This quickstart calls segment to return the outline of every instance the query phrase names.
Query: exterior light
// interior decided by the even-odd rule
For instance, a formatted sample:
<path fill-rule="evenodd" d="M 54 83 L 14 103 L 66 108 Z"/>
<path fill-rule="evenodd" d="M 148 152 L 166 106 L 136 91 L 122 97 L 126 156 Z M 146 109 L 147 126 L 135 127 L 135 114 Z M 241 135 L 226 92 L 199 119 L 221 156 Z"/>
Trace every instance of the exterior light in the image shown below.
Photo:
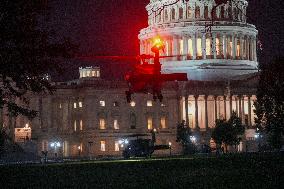
<path fill-rule="evenodd" d="M 153 47 L 151 49 L 152 52 L 156 53 L 163 49 L 165 48 L 163 47 L 165 47 L 163 42 L 160 37 L 155 37 L 153 40 Z"/>
<path fill-rule="evenodd" d="M 153 131 L 156 132 L 157 132 L 156 128 L 154 128 Z"/>
<path fill-rule="evenodd" d="M 170 148 L 172 144 L 170 141 L 169 144 Z"/>
<path fill-rule="evenodd" d="M 196 137 L 194 136 L 190 136 L 190 139 L 192 143 L 195 143 L 196 141 Z"/>
<path fill-rule="evenodd" d="M 126 143 L 124 144 L 126 144 L 130 143 L 129 142 L 126 138 L 124 142 Z"/>
<path fill-rule="evenodd" d="M 121 144 L 123 143 L 123 140 L 120 140 L 118 141 L 120 145 Z"/>
<path fill-rule="evenodd" d="M 78 150 L 82 149 L 81 148 L 81 146 L 78 146 Z"/>
<path fill-rule="evenodd" d="M 256 139 L 259 138 L 260 134 L 259 136 L 259 133 L 255 134 L 254 136 Z"/>
<path fill-rule="evenodd" d="M 125 147 L 123 146 L 125 145 L 121 144 L 121 148 Z"/>
<path fill-rule="evenodd" d="M 54 145 L 56 144 L 52 142 L 50 145 L 52 147 L 56 146 Z"/>
<path fill-rule="evenodd" d="M 61 146 L 60 142 L 57 142 L 56 144 L 59 148 Z"/>

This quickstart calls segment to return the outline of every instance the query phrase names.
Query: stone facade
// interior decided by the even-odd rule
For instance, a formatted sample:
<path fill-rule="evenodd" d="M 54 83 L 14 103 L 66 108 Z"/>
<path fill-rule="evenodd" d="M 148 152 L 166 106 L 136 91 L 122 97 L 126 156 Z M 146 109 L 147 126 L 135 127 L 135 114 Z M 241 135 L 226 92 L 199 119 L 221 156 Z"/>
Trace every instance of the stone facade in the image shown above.
<path fill-rule="evenodd" d="M 176 141 L 176 125 L 183 120 L 191 127 L 195 135 L 199 135 L 198 142 L 213 145 L 210 135 L 216 119 L 221 118 L 229 119 L 233 111 L 237 112 L 243 123 L 247 125 L 247 130 L 242 142 L 236 150 L 242 151 L 246 150 L 246 141 L 253 140 L 254 131 L 253 127 L 254 123 L 253 103 L 256 99 L 256 87 L 258 79 L 257 72 L 256 39 L 257 31 L 254 26 L 246 23 L 246 19 L 239 10 L 245 13 L 248 3 L 244 0 L 237 1 L 241 9 L 237 9 L 236 5 L 227 4 L 216 9 L 215 21 L 211 31 L 205 30 L 207 24 L 211 22 L 211 11 L 214 4 L 214 0 L 188 1 L 181 1 L 177 4 L 166 6 L 156 15 L 157 9 L 166 4 L 171 4 L 170 0 L 155 1 L 151 0 L 150 4 L 146 7 L 149 15 L 149 27 L 142 29 L 139 35 L 141 47 L 141 54 L 150 54 L 151 40 L 157 33 L 164 39 L 166 47 L 164 55 L 179 55 L 174 57 L 167 58 L 162 60 L 162 69 L 163 73 L 184 72 L 188 73 L 189 82 L 169 82 L 164 84 L 162 93 L 164 97 L 163 103 L 152 101 L 152 94 L 135 94 L 130 104 L 126 103 L 125 92 L 128 88 L 125 81 L 108 81 L 100 78 L 100 68 L 80 68 L 80 79 L 63 83 L 53 83 L 57 90 L 51 95 L 46 94 L 36 96 L 30 95 L 30 107 L 38 111 L 40 115 L 31 122 L 21 116 L 11 121 L 5 121 L 14 127 L 23 127 L 27 124 L 32 128 L 32 139 L 37 141 L 39 154 L 43 151 L 49 151 L 49 156 L 77 157 L 82 156 L 86 157 L 105 156 L 121 156 L 121 150 L 117 141 L 128 135 L 137 134 L 150 134 L 150 130 L 154 128 L 158 129 L 157 138 L 157 144 L 172 144 L 172 154 L 181 154 L 181 147 Z M 158 151 L 157 154 L 168 154 L 168 151 Z"/>

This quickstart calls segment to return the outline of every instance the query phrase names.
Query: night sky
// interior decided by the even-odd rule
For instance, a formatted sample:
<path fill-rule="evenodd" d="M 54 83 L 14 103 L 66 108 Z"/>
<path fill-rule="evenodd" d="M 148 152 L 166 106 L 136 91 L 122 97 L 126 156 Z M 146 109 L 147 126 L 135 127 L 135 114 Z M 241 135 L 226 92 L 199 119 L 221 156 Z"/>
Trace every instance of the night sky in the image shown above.
<path fill-rule="evenodd" d="M 58 36 L 70 37 L 74 43 L 78 44 L 80 48 L 79 54 L 84 55 L 135 55 L 139 54 L 139 42 L 137 37 L 139 30 L 147 26 L 147 14 L 145 7 L 151 0 L 59 0 L 50 0 L 50 25 Z M 263 45 L 262 57 L 261 60 L 269 61 L 271 57 L 280 56 L 284 48 L 283 41 L 284 19 L 284 0 L 249 0 L 248 14 L 248 22 L 256 25 L 259 32 L 259 38 Z M 73 77 L 77 78 L 78 66 L 87 64 L 76 61 L 68 64 L 69 72 L 75 72 L 69 75 L 69 79 Z M 115 65 L 121 68 L 126 64 L 100 60 L 93 63 L 87 63 L 91 65 L 97 64 L 105 68 Z M 117 69 L 116 69 L 111 73 L 107 73 L 108 76 L 118 77 Z M 123 72 L 125 70 L 119 69 Z"/>

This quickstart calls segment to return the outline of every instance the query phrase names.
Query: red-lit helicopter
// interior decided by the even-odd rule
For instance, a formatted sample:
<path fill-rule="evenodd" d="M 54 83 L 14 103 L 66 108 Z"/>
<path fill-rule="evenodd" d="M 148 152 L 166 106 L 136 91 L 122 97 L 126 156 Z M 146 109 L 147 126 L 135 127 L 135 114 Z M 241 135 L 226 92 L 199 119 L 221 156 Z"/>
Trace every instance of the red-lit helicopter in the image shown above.
<path fill-rule="evenodd" d="M 163 96 L 161 92 L 162 87 L 162 83 L 166 81 L 187 81 L 187 73 L 161 74 L 161 65 L 159 59 L 164 57 L 160 57 L 160 50 L 164 50 L 165 46 L 162 40 L 157 36 L 153 41 L 153 46 L 151 50 L 154 54 L 154 56 L 148 55 L 141 55 L 140 57 L 142 62 L 143 63 L 135 66 L 135 70 L 125 75 L 125 79 L 127 82 L 129 87 L 129 91 L 126 91 L 126 98 L 129 103 L 131 100 L 131 95 L 135 93 L 149 93 L 153 94 L 153 100 L 159 99 L 161 101 L 163 100 Z M 146 60 L 150 61 L 153 57 L 155 63 L 151 64 Z M 167 57 L 169 56 L 164 56 Z"/>
<path fill-rule="evenodd" d="M 134 70 L 129 72 L 125 75 L 125 80 L 128 84 L 129 90 L 125 92 L 126 96 L 127 102 L 131 102 L 131 96 L 136 93 L 149 93 L 153 94 L 153 100 L 159 99 L 161 101 L 163 100 L 163 96 L 161 91 L 162 89 L 162 83 L 166 81 L 187 81 L 187 74 L 185 73 L 161 74 L 161 69 L 160 58 L 176 57 L 174 56 L 160 56 L 160 51 L 164 50 L 165 46 L 161 38 L 157 37 L 153 39 L 153 46 L 151 50 L 155 55 L 147 55 L 143 54 L 134 58 L 142 63 L 135 65 Z M 93 56 L 92 58 L 88 57 L 80 58 L 85 60 L 106 58 L 111 59 L 128 59 L 132 57 L 118 56 Z M 154 59 L 154 63 L 149 63 L 150 59 Z"/>

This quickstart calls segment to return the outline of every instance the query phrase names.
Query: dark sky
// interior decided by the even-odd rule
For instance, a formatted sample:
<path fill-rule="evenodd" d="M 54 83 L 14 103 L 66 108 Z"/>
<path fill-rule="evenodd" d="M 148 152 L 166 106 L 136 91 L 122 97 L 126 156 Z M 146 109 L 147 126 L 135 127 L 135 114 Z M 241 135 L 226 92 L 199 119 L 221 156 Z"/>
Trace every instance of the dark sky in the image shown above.
<path fill-rule="evenodd" d="M 54 0 L 50 0 L 51 12 L 51 24 L 56 33 L 60 36 L 67 36 L 72 38 L 74 42 L 80 46 L 80 51 L 82 54 L 107 55 L 137 55 L 139 52 L 139 42 L 137 37 L 139 30 L 147 26 L 147 14 L 145 7 L 151 0 Z M 259 31 L 259 38 L 263 44 L 263 56 L 267 61 L 269 57 L 273 57 L 283 53 L 284 48 L 283 44 L 284 14 L 284 0 L 249 0 L 248 17 L 249 22 L 256 25 Z M 73 63 L 71 67 L 77 68 L 78 66 Z M 98 61 L 103 63 L 106 61 Z"/>

